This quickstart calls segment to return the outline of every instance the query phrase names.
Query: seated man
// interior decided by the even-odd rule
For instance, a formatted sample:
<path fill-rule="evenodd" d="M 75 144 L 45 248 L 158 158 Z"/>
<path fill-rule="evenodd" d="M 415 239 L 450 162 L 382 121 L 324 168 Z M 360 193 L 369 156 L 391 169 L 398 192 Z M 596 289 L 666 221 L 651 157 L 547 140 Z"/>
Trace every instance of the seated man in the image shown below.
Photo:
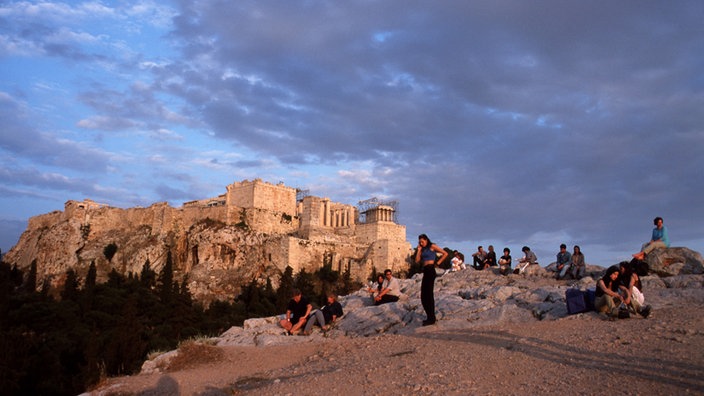
<path fill-rule="evenodd" d="M 288 304 L 285 319 L 280 320 L 280 325 L 286 330 L 288 335 L 298 334 L 302 327 L 305 323 L 312 309 L 312 306 L 307 299 L 303 297 L 301 291 L 297 289 L 292 289 L 292 298 Z"/>
<path fill-rule="evenodd" d="M 536 265 L 538 264 L 537 260 L 537 256 L 532 252 L 528 246 L 523 246 L 522 250 L 525 256 L 518 260 L 518 264 L 516 269 L 514 270 L 514 274 L 523 273 L 529 265 Z"/>
<path fill-rule="evenodd" d="M 485 261 L 487 257 L 487 253 L 484 251 L 482 246 L 478 246 L 478 251 L 472 254 L 473 258 L 473 266 L 476 270 L 480 270 L 484 269 L 485 263 Z"/>
<path fill-rule="evenodd" d="M 564 243 L 560 245 L 560 249 L 556 256 L 556 265 L 555 269 L 556 275 L 556 279 L 563 279 L 567 273 L 567 272 L 571 265 L 571 254 L 566 250 L 566 246 Z"/>
<path fill-rule="evenodd" d="M 375 305 L 379 305 L 392 302 L 396 302 L 399 300 L 400 292 L 400 284 L 398 279 L 394 278 L 390 269 L 387 269 L 383 272 L 386 278 L 384 281 L 381 292 L 374 298 L 375 302 Z"/>

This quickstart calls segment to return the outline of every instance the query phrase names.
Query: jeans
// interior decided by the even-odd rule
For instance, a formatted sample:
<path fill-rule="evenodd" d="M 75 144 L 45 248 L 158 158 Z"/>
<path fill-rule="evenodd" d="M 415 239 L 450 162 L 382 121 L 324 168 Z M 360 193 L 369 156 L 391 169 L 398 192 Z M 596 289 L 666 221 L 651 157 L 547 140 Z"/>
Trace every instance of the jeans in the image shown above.
<path fill-rule="evenodd" d="M 321 327 L 325 326 L 325 321 L 323 313 L 321 310 L 315 310 L 310 316 L 307 321 L 304 330 L 305 333 L 310 333 L 313 327 L 316 323 Z"/>

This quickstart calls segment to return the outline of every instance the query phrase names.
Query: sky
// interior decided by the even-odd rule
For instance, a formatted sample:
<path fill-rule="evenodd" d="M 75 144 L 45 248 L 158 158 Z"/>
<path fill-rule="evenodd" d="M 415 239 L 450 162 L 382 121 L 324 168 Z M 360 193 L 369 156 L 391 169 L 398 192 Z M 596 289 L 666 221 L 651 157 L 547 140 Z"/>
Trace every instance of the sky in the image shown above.
<path fill-rule="evenodd" d="M 165 201 L 177 208 L 187 201 L 217 196 L 232 182 L 257 179 L 308 190 L 309 194 L 352 205 L 373 197 L 398 201 L 398 221 L 407 228 L 407 238 L 415 247 L 418 234 L 425 233 L 438 245 L 471 254 L 478 245 L 510 248 L 517 258 L 523 245 L 530 246 L 543 265 L 553 261 L 561 243 L 580 246 L 588 264 L 607 266 L 625 260 L 650 238 L 654 217 L 663 216 L 673 246 L 684 246 L 704 254 L 704 5 L 703 1 L 415 1 L 411 0 L 287 1 L 149 1 L 45 1 L 0 1 L 0 248 L 4 253 L 16 244 L 30 217 L 63 209 L 65 201 L 89 199 L 125 209 Z"/>

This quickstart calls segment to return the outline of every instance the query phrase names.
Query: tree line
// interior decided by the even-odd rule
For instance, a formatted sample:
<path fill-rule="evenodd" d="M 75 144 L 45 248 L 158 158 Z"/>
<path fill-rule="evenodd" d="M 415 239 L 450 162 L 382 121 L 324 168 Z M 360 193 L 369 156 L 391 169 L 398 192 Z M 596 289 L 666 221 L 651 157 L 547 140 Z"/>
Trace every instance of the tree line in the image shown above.
<path fill-rule="evenodd" d="M 32 262 L 27 274 L 15 267 L 0 261 L 0 394 L 76 395 L 86 391 L 107 376 L 137 374 L 150 352 L 174 350 L 181 341 L 191 338 L 217 336 L 232 326 L 241 326 L 247 318 L 272 316 L 284 312 L 293 288 L 298 288 L 316 304 L 323 305 L 328 291 L 344 295 L 359 288 L 360 284 L 352 281 L 348 271 L 341 274 L 326 264 L 313 274 L 302 270 L 294 276 L 291 266 L 286 268 L 276 290 L 268 277 L 263 284 L 255 279 L 242 287 L 240 294 L 227 301 L 214 301 L 207 308 L 192 299 L 185 279 L 180 283 L 174 280 L 172 258 L 169 252 L 165 265 L 158 274 L 147 259 L 140 273 L 123 275 L 112 269 L 104 283 L 96 283 L 96 265 L 92 262 L 84 280 L 73 270 L 67 270 L 63 287 L 57 294 L 49 290 L 48 281 L 38 290 L 36 261 Z"/>

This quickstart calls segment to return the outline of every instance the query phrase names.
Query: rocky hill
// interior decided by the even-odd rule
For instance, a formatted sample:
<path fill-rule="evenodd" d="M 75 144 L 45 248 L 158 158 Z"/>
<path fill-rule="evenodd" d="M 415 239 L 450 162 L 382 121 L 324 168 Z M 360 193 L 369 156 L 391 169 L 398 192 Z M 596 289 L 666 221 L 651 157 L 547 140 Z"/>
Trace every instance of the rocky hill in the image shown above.
<path fill-rule="evenodd" d="M 264 250 L 268 244 L 276 244 L 280 237 L 253 231 L 242 225 L 227 225 L 217 220 L 205 219 L 191 223 L 176 209 L 164 204 L 156 204 L 149 208 L 130 209 L 104 208 L 93 214 L 90 223 L 70 211 L 56 212 L 33 219 L 17 244 L 4 257 L 5 262 L 18 265 L 19 269 L 28 269 L 32 261 L 37 262 L 37 278 L 41 284 L 48 281 L 54 289 L 60 288 L 66 271 L 71 268 L 84 278 L 92 261 L 97 265 L 98 282 L 105 281 L 108 273 L 114 269 L 122 274 L 139 274 L 146 261 L 157 272 L 163 267 L 168 253 L 171 253 L 174 266 L 174 278 L 181 282 L 187 274 L 189 289 L 195 298 L 206 302 L 233 296 L 239 285 L 263 274 L 274 276 L 281 272 L 265 259 Z M 105 254 L 110 245 L 114 245 L 114 255 Z"/>
<path fill-rule="evenodd" d="M 537 265 L 528 274 L 501 276 L 492 271 L 467 270 L 444 274 L 437 279 L 435 289 L 438 324 L 421 328 L 424 315 L 419 299 L 420 275 L 402 281 L 403 298 L 398 302 L 374 307 L 364 290 L 340 298 L 346 313 L 335 328 L 325 335 L 316 331 L 310 336 L 285 336 L 275 317 L 249 320 L 241 327 L 234 327 L 216 338 L 185 343 L 178 350 L 156 355 L 145 363 L 141 375 L 110 379 L 93 391 L 92 395 L 142 394 L 292 394 L 316 394 L 321 391 L 348 394 L 371 394 L 387 388 L 389 394 L 566 394 L 601 394 L 605 393 L 648 394 L 704 394 L 704 383 L 699 374 L 704 368 L 704 355 L 692 352 L 704 349 L 704 277 L 701 273 L 663 277 L 651 275 L 643 279 L 646 302 L 654 307 L 651 316 L 611 321 L 594 312 L 567 315 L 564 292 L 570 287 L 583 288 L 593 287 L 604 268 L 589 267 L 589 276 L 579 281 L 558 281 Z"/>
<path fill-rule="evenodd" d="M 124 275 L 139 274 L 146 262 L 159 273 L 170 254 L 175 280 L 180 283 L 186 280 L 192 297 L 206 305 L 213 300 L 227 300 L 237 294 L 241 286 L 254 279 L 264 282 L 269 279 L 276 288 L 280 275 L 290 266 L 295 274 L 304 269 L 312 273 L 326 265 L 341 273 L 349 271 L 352 279 L 365 280 L 374 269 L 392 268 L 398 271 L 407 270 L 411 247 L 405 239 L 405 226 L 395 223 L 394 208 L 375 201 L 365 207 L 365 222 L 359 221 L 359 210 L 352 206 L 331 202 L 326 198 L 307 196 L 298 201 L 295 189 L 254 180 L 234 183 L 228 186 L 226 194 L 213 198 L 190 202 L 179 208 L 172 207 L 165 203 L 158 203 L 146 208 L 115 208 L 88 200 L 67 202 L 64 210 L 33 217 L 18 242 L 4 257 L 4 261 L 26 272 L 35 263 L 39 289 L 47 283 L 54 292 L 63 286 L 66 271 L 72 269 L 83 279 L 92 263 L 96 264 L 99 283 L 113 270 Z"/>

